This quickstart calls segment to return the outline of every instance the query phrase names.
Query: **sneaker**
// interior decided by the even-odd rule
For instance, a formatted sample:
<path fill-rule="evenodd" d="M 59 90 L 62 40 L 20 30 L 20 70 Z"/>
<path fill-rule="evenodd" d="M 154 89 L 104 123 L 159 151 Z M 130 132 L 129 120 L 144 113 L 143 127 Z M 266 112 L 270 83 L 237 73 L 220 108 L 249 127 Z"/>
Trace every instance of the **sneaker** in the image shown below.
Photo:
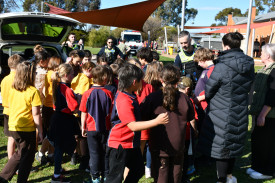
<path fill-rule="evenodd" d="M 71 158 L 70 164 L 72 165 L 76 165 L 77 163 L 77 155 L 78 154 L 74 153 Z"/>
<path fill-rule="evenodd" d="M 266 175 L 264 175 L 261 173 L 255 171 L 251 173 L 250 176 L 251 178 L 261 180 L 272 179 L 272 176 Z"/>
<path fill-rule="evenodd" d="M 231 177 L 227 177 L 227 182 L 225 183 L 237 183 L 237 178 L 234 176 L 229 176 Z"/>
<path fill-rule="evenodd" d="M 39 156 L 39 152 L 38 151 L 35 155 L 35 159 L 42 165 L 48 164 L 47 163 L 48 161 L 46 156 L 45 155 L 41 156 Z"/>
<path fill-rule="evenodd" d="M 195 172 L 195 168 L 194 165 L 192 165 L 188 168 L 187 173 L 187 175 L 190 175 L 194 173 Z"/>
<path fill-rule="evenodd" d="M 71 183 L 70 179 L 62 175 L 60 175 L 60 176 L 56 178 L 53 176 L 52 177 L 51 183 Z"/>
<path fill-rule="evenodd" d="M 247 174 L 249 175 L 253 173 L 254 172 L 256 171 L 251 168 L 248 168 L 246 171 Z"/>
<path fill-rule="evenodd" d="M 93 179 L 92 178 L 88 178 L 88 179 L 83 181 L 83 183 L 101 183 L 102 182 L 100 177 Z"/>
<path fill-rule="evenodd" d="M 151 168 L 149 168 L 145 166 L 145 178 L 150 178 L 151 176 Z"/>

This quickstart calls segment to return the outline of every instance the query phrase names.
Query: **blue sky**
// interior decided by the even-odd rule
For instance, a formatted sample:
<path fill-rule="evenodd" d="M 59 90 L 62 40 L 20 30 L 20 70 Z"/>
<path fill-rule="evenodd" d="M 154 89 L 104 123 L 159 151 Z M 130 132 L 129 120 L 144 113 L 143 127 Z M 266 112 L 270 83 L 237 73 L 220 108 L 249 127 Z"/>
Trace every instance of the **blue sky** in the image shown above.
<path fill-rule="evenodd" d="M 188 0 L 188 4 L 187 8 L 194 8 L 198 10 L 198 13 L 195 19 L 193 20 L 188 21 L 185 25 L 191 26 L 208 26 L 215 22 L 214 18 L 218 12 L 225 8 L 230 7 L 242 9 L 241 10 L 243 14 L 249 7 L 249 0 Z M 143 1 L 141 0 L 101 0 L 101 9 L 109 8 L 117 6 L 122 6 L 127 4 L 131 4 Z"/>

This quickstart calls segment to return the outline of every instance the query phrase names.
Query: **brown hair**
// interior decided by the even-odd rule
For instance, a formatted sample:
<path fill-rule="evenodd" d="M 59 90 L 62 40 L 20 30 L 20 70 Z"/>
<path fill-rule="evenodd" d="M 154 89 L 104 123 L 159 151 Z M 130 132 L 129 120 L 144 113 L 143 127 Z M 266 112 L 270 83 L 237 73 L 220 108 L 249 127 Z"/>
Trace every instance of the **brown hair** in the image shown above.
<path fill-rule="evenodd" d="M 97 66 L 92 62 L 87 62 L 85 63 L 81 66 L 82 70 L 89 70 L 94 68 Z"/>
<path fill-rule="evenodd" d="M 113 73 L 117 78 L 118 75 L 118 71 L 120 67 L 118 64 L 111 64 L 110 67 L 112 69 Z"/>
<path fill-rule="evenodd" d="M 76 57 L 84 58 L 85 54 L 82 50 L 73 50 L 69 53 L 69 57 L 77 58 Z"/>
<path fill-rule="evenodd" d="M 105 85 L 107 81 L 108 77 L 108 72 L 109 72 L 107 68 L 103 66 L 100 65 L 96 66 L 96 67 L 92 69 L 92 73 L 93 81 L 95 84 L 101 85 Z"/>
<path fill-rule="evenodd" d="M 19 91 L 25 91 L 28 86 L 34 86 L 35 76 L 35 71 L 36 67 L 35 62 L 24 61 L 24 62 L 18 64 L 16 68 L 16 72 L 12 86 L 12 88 L 13 88 Z"/>
<path fill-rule="evenodd" d="M 69 74 L 74 71 L 73 70 L 72 66 L 69 64 L 62 64 L 58 67 L 57 71 L 52 74 L 51 78 L 53 82 L 52 83 L 53 99 L 54 104 L 56 100 L 56 94 L 57 88 L 59 84 L 60 80 L 60 78 L 64 77 L 64 76 Z"/>
<path fill-rule="evenodd" d="M 118 64 L 121 68 L 123 65 L 123 64 L 127 63 L 121 58 L 117 58 L 114 62 L 114 64 Z"/>
<path fill-rule="evenodd" d="M 16 69 L 17 65 L 21 62 L 24 61 L 24 58 L 17 54 L 15 54 L 11 56 L 8 58 L 8 65 L 10 68 L 11 69 Z"/>
<path fill-rule="evenodd" d="M 140 68 L 141 68 L 141 64 L 139 60 L 135 58 L 131 57 L 133 58 L 129 58 L 127 61 L 127 63 L 134 65 L 135 65 Z"/>
<path fill-rule="evenodd" d="M 144 80 L 147 83 L 151 84 L 155 90 L 161 89 L 162 85 L 160 81 L 160 73 L 161 73 L 163 68 L 163 64 L 162 63 L 157 61 L 154 61 L 149 64 L 148 64 L 145 75 Z"/>
<path fill-rule="evenodd" d="M 48 65 L 48 70 L 51 70 L 56 71 L 58 67 L 62 62 L 61 57 L 57 56 L 54 56 L 50 58 Z"/>
<path fill-rule="evenodd" d="M 206 48 L 200 48 L 195 52 L 194 57 L 194 61 L 196 62 L 203 61 L 212 60 L 214 59 L 214 55 L 210 49 Z"/>
<path fill-rule="evenodd" d="M 97 62 L 98 66 L 99 65 L 103 62 L 106 62 L 107 64 L 108 60 L 106 56 L 100 56 L 102 57 L 98 57 Z"/>
<path fill-rule="evenodd" d="M 169 65 L 164 66 L 163 70 L 161 74 L 162 81 L 163 81 L 165 85 L 162 89 L 163 93 L 163 106 L 166 110 L 171 111 L 173 111 L 177 109 L 177 99 L 179 94 L 178 89 L 173 85 L 176 85 L 178 82 L 180 78 L 180 70 L 176 67 L 171 64 L 167 64 Z"/>
<path fill-rule="evenodd" d="M 44 47 L 43 46 L 38 44 L 39 45 L 35 45 L 33 49 L 34 53 L 41 51 L 45 51 Z"/>

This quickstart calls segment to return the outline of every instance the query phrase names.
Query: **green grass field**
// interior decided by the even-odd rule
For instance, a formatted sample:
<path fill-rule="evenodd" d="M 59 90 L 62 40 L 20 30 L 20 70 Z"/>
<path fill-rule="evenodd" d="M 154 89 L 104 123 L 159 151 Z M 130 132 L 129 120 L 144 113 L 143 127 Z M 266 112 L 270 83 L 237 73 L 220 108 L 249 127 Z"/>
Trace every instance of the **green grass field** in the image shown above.
<path fill-rule="evenodd" d="M 250 165 L 250 155 L 251 157 L 250 148 L 250 144 L 251 140 L 250 138 L 251 130 L 250 132 L 251 122 L 249 126 L 249 131 L 246 139 L 245 148 L 243 156 L 237 159 L 233 173 L 237 178 L 239 183 L 275 183 L 275 179 L 266 181 L 256 180 L 251 179 L 245 172 Z M 193 183 L 216 183 L 216 174 L 215 163 L 210 164 L 198 167 L 197 171 L 191 178 Z M 32 172 L 29 177 L 29 182 L 36 183 L 38 182 L 49 183 L 53 174 L 54 167 L 48 165 L 40 166 L 36 160 L 33 165 L 38 171 L 36 172 Z M 74 165 L 70 165 L 70 158 L 66 155 L 63 160 L 63 163 L 62 167 L 69 171 L 69 175 L 71 178 L 73 183 L 82 183 L 84 179 L 90 175 L 88 173 L 78 170 L 78 165 L 80 164 Z M 0 126 L 0 170 L 4 167 L 7 161 L 7 155 L 6 151 L 7 137 L 4 136 L 3 132 L 3 128 L 4 127 Z M 146 180 L 144 176 L 138 183 L 152 183 L 154 179 L 147 179 Z M 15 175 L 11 181 L 12 182 L 16 182 L 17 176 Z"/>

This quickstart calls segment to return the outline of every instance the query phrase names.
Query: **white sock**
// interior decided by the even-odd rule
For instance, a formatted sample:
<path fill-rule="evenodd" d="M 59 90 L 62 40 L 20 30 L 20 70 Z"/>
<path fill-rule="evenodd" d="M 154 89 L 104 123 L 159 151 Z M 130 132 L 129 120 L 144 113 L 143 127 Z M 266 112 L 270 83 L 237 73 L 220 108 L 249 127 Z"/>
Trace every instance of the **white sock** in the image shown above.
<path fill-rule="evenodd" d="M 43 156 L 43 152 L 42 154 L 40 150 L 38 153 L 38 154 L 41 158 Z"/>

